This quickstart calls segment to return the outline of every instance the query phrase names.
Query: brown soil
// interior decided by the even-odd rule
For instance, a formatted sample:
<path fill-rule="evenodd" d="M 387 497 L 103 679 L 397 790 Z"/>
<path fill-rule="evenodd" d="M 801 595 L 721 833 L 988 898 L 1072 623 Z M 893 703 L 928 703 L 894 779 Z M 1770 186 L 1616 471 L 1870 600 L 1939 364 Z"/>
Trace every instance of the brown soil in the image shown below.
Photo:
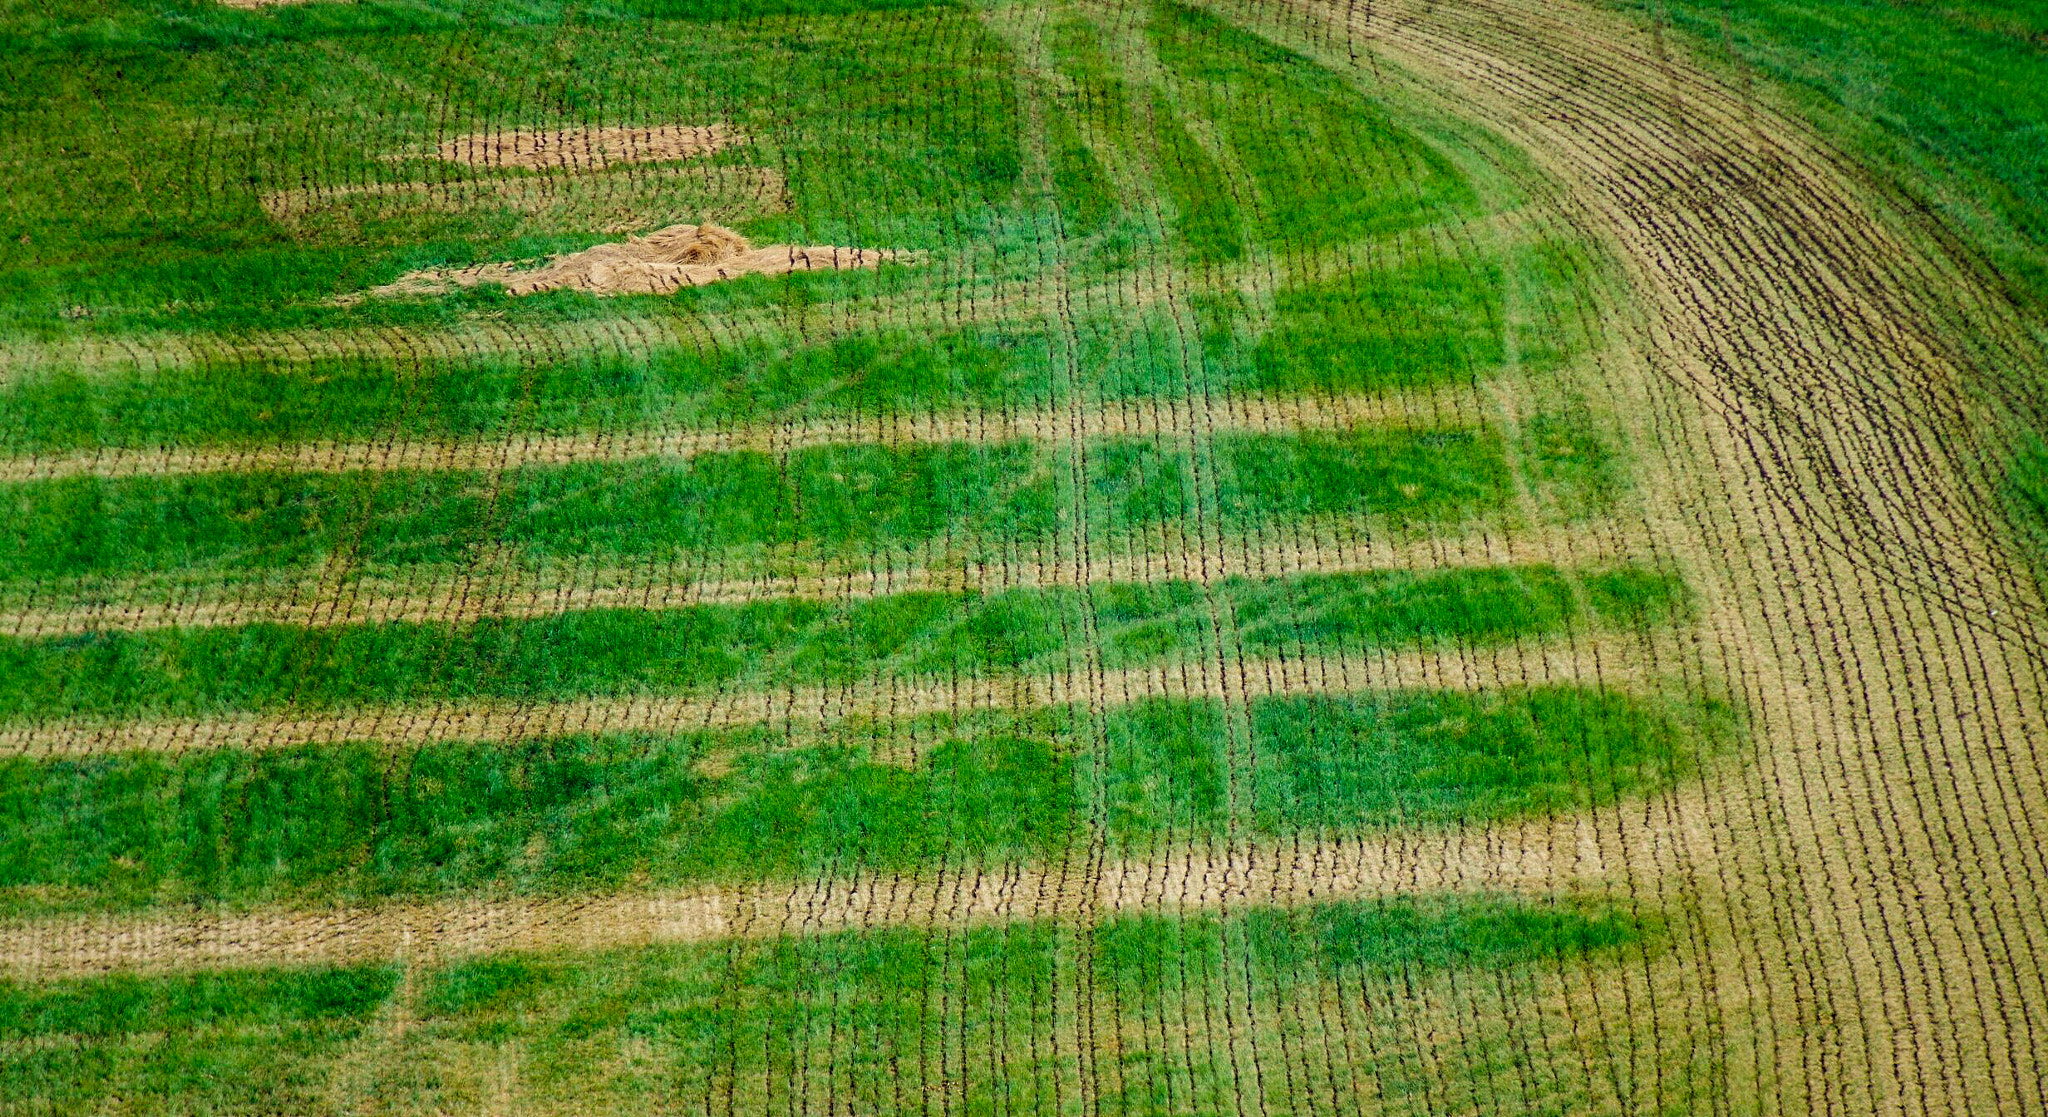
<path fill-rule="evenodd" d="M 586 170 L 600 169 L 613 164 L 669 161 L 694 157 L 748 142 L 746 135 L 723 124 L 697 125 L 662 124 L 649 126 L 543 130 L 522 128 L 470 134 L 446 141 L 435 150 L 442 160 L 474 167 Z"/>
<path fill-rule="evenodd" d="M 912 263 L 917 254 L 891 250 L 782 245 L 755 248 L 733 231 L 714 225 L 673 225 L 649 234 L 553 258 L 537 268 L 508 263 L 457 269 L 432 269 L 408 274 L 393 283 L 371 289 L 367 294 L 377 297 L 425 296 L 486 283 L 502 284 L 513 296 L 558 290 L 575 290 L 597 295 L 662 294 L 750 275 L 781 275 L 798 271 L 867 268 L 889 262 Z"/>

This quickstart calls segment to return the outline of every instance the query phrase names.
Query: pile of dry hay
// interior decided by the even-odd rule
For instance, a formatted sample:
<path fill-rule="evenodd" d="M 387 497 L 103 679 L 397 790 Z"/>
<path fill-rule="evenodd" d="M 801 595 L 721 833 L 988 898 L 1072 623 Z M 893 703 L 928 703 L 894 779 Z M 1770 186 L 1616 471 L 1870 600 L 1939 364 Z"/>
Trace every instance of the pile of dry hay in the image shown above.
<path fill-rule="evenodd" d="M 512 295 L 524 295 L 557 290 L 577 290 L 597 295 L 664 294 L 748 275 L 778 275 L 798 271 L 873 267 L 885 262 L 916 262 L 912 253 L 827 246 L 776 245 L 757 248 L 736 232 L 718 225 L 673 225 L 649 234 L 556 257 L 538 267 L 521 268 L 508 262 L 460 269 L 429 269 L 408 274 L 390 284 L 371 289 L 367 294 L 379 297 L 430 295 L 486 283 L 502 284 Z"/>

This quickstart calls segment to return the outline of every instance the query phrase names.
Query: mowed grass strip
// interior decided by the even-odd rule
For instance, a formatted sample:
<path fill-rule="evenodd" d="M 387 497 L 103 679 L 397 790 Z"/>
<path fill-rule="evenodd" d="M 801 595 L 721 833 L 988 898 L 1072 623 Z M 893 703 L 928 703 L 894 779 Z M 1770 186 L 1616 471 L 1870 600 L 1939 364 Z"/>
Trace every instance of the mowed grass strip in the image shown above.
<path fill-rule="evenodd" d="M 606 950 L 484 956 L 422 967 L 403 983 L 393 965 L 0 984 L 0 1092 L 55 1111 L 95 1111 L 140 1096 L 181 1112 L 318 1112 L 330 1103 L 406 1095 L 424 1110 L 457 1111 L 494 1096 L 545 1111 L 632 1111 L 652 1097 L 675 1103 L 852 1102 L 862 1113 L 921 1113 L 933 1093 L 1014 1108 L 1021 1092 L 1044 1097 L 1082 1073 L 1066 980 L 1085 963 L 1108 994 L 1099 1021 L 1119 1029 L 1132 1097 L 1109 1112 L 1160 1112 L 1141 1103 L 1168 1070 L 1220 1096 L 1237 1071 L 1198 1053 L 1223 1039 L 1197 1007 L 1250 978 L 1262 1021 L 1307 1011 L 1339 989 L 1366 987 L 1376 1030 L 1423 1026 L 1407 1016 L 1451 988 L 1529 999 L 1528 981 L 1547 968 L 1611 965 L 1660 950 L 1669 933 L 1659 917 L 1611 901 L 1479 894 L 1349 902 L 1182 917 L 1120 917 L 1091 928 L 1044 920 L 973 928 L 940 939 L 915 927 Z M 1387 1052 L 1341 1068 L 1348 1075 L 1417 1083 L 1421 1068 Z M 960 1059 L 1005 1068 L 1001 1079 L 963 1078 L 925 1055 L 936 1033 Z M 1431 1061 L 1436 1074 L 1490 1074 L 1491 1048 Z M 404 1055 L 351 1039 L 379 1039 L 387 1020 L 404 1019 Z M 1279 1042 L 1258 1043 L 1262 1071 L 1283 1082 Z M 1155 1026 L 1165 1012 L 1176 1020 L 1170 1036 Z M 513 1080 L 501 1073 L 508 1058 L 521 1069 Z"/>
<path fill-rule="evenodd" d="M 328 627 L 396 622 L 451 623 L 613 609 L 667 611 L 696 605 L 777 599 L 854 600 L 917 592 L 998 592 L 1010 589 L 1179 580 L 1211 584 L 1225 579 L 1547 563 L 1562 566 L 1596 566 L 1617 562 L 1633 553 L 1622 528 L 1604 521 L 1504 532 L 1486 525 L 1422 537 L 1301 542 L 1289 533 L 1223 538 L 1203 546 L 1180 546 L 1162 534 L 1119 553 L 1086 558 L 1020 554 L 992 562 L 937 557 L 923 562 L 870 564 L 825 573 L 815 570 L 709 571 L 633 565 L 536 564 L 513 570 L 489 564 L 443 574 L 412 569 L 339 581 L 319 571 L 253 585 L 184 578 L 81 579 L 0 587 L 0 636 L 41 639 L 109 631 L 271 625 Z"/>
<path fill-rule="evenodd" d="M 81 477 L 0 486 L 0 580 L 175 572 L 239 577 L 342 561 L 359 568 L 462 564 L 486 548 L 527 561 L 665 559 L 788 552 L 799 558 L 845 561 L 932 543 L 1013 553 L 1041 548 L 1063 524 L 1062 450 L 1011 442 L 891 446 L 830 444 L 777 455 L 752 451 L 484 471 L 397 470 L 362 474 L 211 474 L 108 479 Z M 1310 515 L 1361 517 L 1393 531 L 1428 527 L 1506 511 L 1512 488 L 1502 439 L 1488 428 L 1384 431 L 1367 429 L 1294 435 L 1237 432 L 1214 438 L 1223 527 L 1240 531 Z M 1124 438 L 1092 446 L 1085 516 L 1105 535 L 1145 530 L 1182 517 L 1194 504 L 1190 451 L 1169 440 Z"/>
<path fill-rule="evenodd" d="M 14 838 L 0 852 L 0 909 L 19 915 L 185 904 L 368 902 L 395 897 L 578 891 L 1041 861 L 1080 842 L 1138 854 L 1233 835 L 1277 838 L 1485 824 L 1583 809 L 1664 788 L 1729 749 L 1739 725 L 1724 703 L 1648 685 L 1629 691 L 1552 684 L 1477 692 L 1429 690 L 1267 697 L 1249 704 L 1250 741 L 1232 743 L 1222 701 L 1149 699 L 1093 719 L 1080 707 L 940 715 L 799 729 L 761 727 L 666 734 L 586 734 L 526 743 L 448 742 L 397 753 L 371 745 L 0 761 L 0 821 Z"/>
<path fill-rule="evenodd" d="M 0 482 L 13 483 L 83 476 L 102 478 L 208 473 L 509 469 L 523 466 L 691 457 L 734 452 L 780 453 L 831 445 L 1028 441 L 1041 446 L 1123 437 L 1189 437 L 1200 431 L 1333 432 L 1485 422 L 1489 409 L 1469 390 L 1442 393 L 1305 397 L 1223 394 L 1199 402 L 1144 400 L 1086 409 L 957 410 L 942 413 L 844 417 L 800 424 L 610 432 L 594 435 L 517 435 L 508 439 L 412 442 L 393 440 L 252 447 L 133 450 L 96 449 L 55 456 L 0 459 Z"/>
<path fill-rule="evenodd" d="M 0 993 L 0 1096 L 30 1112 L 118 1112 L 141 1096 L 148 1111 L 236 1113 L 316 1112 L 332 1066 L 400 989 L 400 968 L 392 965 L 212 972 L 147 978 L 122 975 L 43 984 L 5 983 Z"/>
<path fill-rule="evenodd" d="M 869 323 L 847 333 L 843 314 L 798 331 L 760 326 L 712 347 L 656 346 L 629 356 L 593 352 L 473 357 L 439 353 L 424 340 L 409 358 L 288 358 L 291 347 L 273 347 L 261 357 L 123 369 L 79 367 L 0 376 L 0 452 L 19 457 L 101 449 L 158 450 L 171 447 L 259 447 L 383 438 L 423 441 L 764 425 L 951 411 L 1058 408 L 1077 401 L 1065 368 L 1069 357 L 1094 373 L 1079 389 L 1084 403 L 1183 398 L 1191 375 L 1209 392 L 1367 394 L 1469 383 L 1499 368 L 1500 267 L 1427 258 L 1303 283 L 1281 295 L 1268 331 L 1231 346 L 1232 321 L 1216 313 L 1205 314 L 1210 342 L 1192 370 L 1177 320 L 1160 310 L 1067 323 L 1032 320 L 926 331 Z"/>
<path fill-rule="evenodd" d="M 182 719 L 289 709 L 299 712 L 466 702 L 558 703 L 581 699 L 840 684 L 880 679 L 1025 675 L 1064 669 L 1089 651 L 1080 644 L 1092 616 L 1100 664 L 1112 669 L 1203 658 L 1325 653 L 1550 637 L 1590 624 L 1638 627 L 1669 622 L 1689 609 L 1689 594 L 1677 576 L 1651 567 L 1623 566 L 1577 573 L 1533 565 L 1225 580 L 1212 586 L 1177 582 L 1034 588 L 991 593 L 915 593 L 852 601 L 785 599 L 659 611 L 601 610 L 538 618 L 306 628 L 276 626 L 96 633 L 39 640 L 0 639 L 0 721 L 24 725 L 55 719 Z M 1235 632 L 1218 628 L 1219 609 L 1235 614 Z"/>

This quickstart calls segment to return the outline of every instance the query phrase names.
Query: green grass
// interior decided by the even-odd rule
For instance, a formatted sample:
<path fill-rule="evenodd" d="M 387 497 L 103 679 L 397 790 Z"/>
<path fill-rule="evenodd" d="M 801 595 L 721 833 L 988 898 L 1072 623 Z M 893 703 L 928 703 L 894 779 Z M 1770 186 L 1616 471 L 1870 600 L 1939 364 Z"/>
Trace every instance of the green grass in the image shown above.
<path fill-rule="evenodd" d="M 1282 289 L 1277 296 L 1273 323 L 1251 354 L 1254 384 L 1266 390 L 1288 392 L 1350 392 L 1417 387 L 1472 379 L 1479 371 L 1498 366 L 1504 356 L 1499 328 L 1501 275 L 1494 267 L 1446 261 L 1399 271 L 1399 283 L 1348 274 L 1331 281 Z"/>
<path fill-rule="evenodd" d="M 238 1016 L 271 1021 L 297 1012 L 297 985 L 338 979 L 384 990 L 409 1018 L 402 1042 L 381 1027 L 356 1047 L 307 1042 L 291 1027 L 247 1030 L 228 1043 L 200 1022 L 172 1014 L 144 1026 L 168 1037 L 169 1052 L 140 1036 L 32 1031 L 63 1040 L 6 1064 L 9 1099 L 75 1111 L 133 1103 L 178 1112 L 242 1113 L 395 1107 L 445 1112 L 484 1109 L 500 1091 L 544 1111 L 736 1105 L 749 1111 L 796 1104 L 853 1106 L 863 1113 L 922 1113 L 940 1097 L 973 1112 L 1056 1113 L 1082 1073 L 1063 988 L 1085 963 L 1100 988 L 1099 1025 L 1115 1030 L 1118 1056 L 1089 1063 L 1108 1114 L 1185 1112 L 1189 1092 L 1226 1104 L 1245 1065 L 1219 1059 L 1227 1033 L 1254 1048 L 1274 1104 L 1312 1105 L 1321 1094 L 1293 1081 L 1284 1021 L 1343 989 L 1367 993 L 1356 1024 L 1381 1042 L 1330 1055 L 1339 1076 L 1388 1085 L 1414 1081 L 1425 1072 L 1390 1041 L 1440 1005 L 1474 998 L 1534 1007 L 1540 975 L 1561 965 L 1601 972 L 1662 951 L 1659 921 L 1602 902 L 1476 897 L 1328 903 L 1296 911 L 1248 909 L 1224 917 L 1113 919 L 1092 933 L 1046 922 L 929 935 L 913 928 L 585 953 L 553 953 L 460 961 L 421 971 L 408 988 L 390 992 L 391 971 L 68 981 L 55 990 L 0 987 L 0 1016 L 18 1017 L 54 1000 L 146 999 L 175 1004 L 197 983 L 245 988 Z M 1438 1053 L 1435 1073 L 1514 1081 L 1514 1074 L 1492 1063 L 1539 1033 L 1532 1024 L 1483 1040 L 1475 1035 Z M 1541 1043 L 1547 1074 L 1611 1049 L 1591 1037 L 1571 1044 Z M 261 1066 L 265 1056 L 286 1062 L 282 1072 Z"/>
<path fill-rule="evenodd" d="M 1555 517 L 1570 522 L 1591 519 L 1611 512 L 1631 486 L 1625 462 L 1596 428 L 1591 410 L 1578 400 L 1523 418 L 1517 450 L 1522 473 L 1534 493 L 1548 504 Z"/>
<path fill-rule="evenodd" d="M 249 1113 L 313 1112 L 319 1108 L 339 1060 L 398 986 L 396 967 L 373 967 L 204 973 L 160 977 L 114 976 L 30 985 L 0 982 L 0 1110 L 34 1113 L 154 1111 Z"/>
<path fill-rule="evenodd" d="M 795 450 L 785 461 L 754 452 L 518 469 L 502 477 L 482 472 L 392 472 L 349 474 L 215 474 L 120 480 L 79 479 L 8 487 L 0 503 L 15 519 L 0 577 L 303 568 L 344 554 L 366 565 L 394 567 L 459 562 L 484 545 L 505 542 L 532 559 L 672 557 L 731 549 L 806 546 L 824 558 L 914 545 L 942 532 L 1005 529 L 1025 544 L 1053 528 L 1057 498 L 1044 453 L 1022 444 L 918 446 L 888 449 L 865 444 Z"/>
<path fill-rule="evenodd" d="M 536 239 L 509 213 L 424 214 L 387 229 L 351 227 L 305 241 L 268 220 L 256 203 L 265 190 L 455 177 L 456 169 L 434 162 L 389 166 L 379 156 L 488 126 L 722 120 L 755 136 L 757 142 L 721 159 L 775 168 L 787 177 L 792 213 L 740 223 L 761 238 L 931 248 L 973 240 L 988 206 L 1011 202 L 1020 166 L 1009 60 L 967 11 L 939 6 L 873 18 L 674 23 L 541 12 L 530 22 L 453 15 L 382 33 L 236 34 L 249 17 L 212 11 L 196 21 L 135 11 L 10 55 L 3 85 L 36 92 L 6 104 L 13 122 L 0 145 L 14 180 L 0 218 L 1 313 L 18 328 L 47 332 L 151 325 L 226 328 L 361 317 L 341 308 L 279 312 L 438 263 L 509 259 L 609 238 L 594 227 L 557 229 Z M 284 20 L 364 21 L 399 9 L 377 5 L 353 17 L 343 5 L 314 4 Z M 557 298 L 513 310 L 544 321 L 590 302 Z M 347 34 L 348 64 L 335 65 L 329 38 Z M 414 82 L 422 59 L 433 59 L 434 81 Z M 197 39 L 182 49 L 163 49 L 180 34 Z"/>
<path fill-rule="evenodd" d="M 2040 345 L 2048 345 L 2048 162 L 2040 154 L 2048 135 L 2048 20 L 2041 5 L 2021 0 L 1935 0 L 1906 4 L 1882 0 L 1671 0 L 1648 8 L 1691 34 L 1703 55 L 1725 58 L 1731 50 L 1745 67 L 1779 84 L 1810 119 L 1885 179 L 1926 204 L 1992 262 L 2019 300 L 2020 323 Z M 1999 403 L 2004 460 L 1991 464 L 2001 475 L 2017 548 L 2048 585 L 2048 506 L 2038 501 L 2040 440 L 2048 434 L 2048 418 L 2039 407 L 2048 369 L 2038 359 L 2024 368 L 1998 357 L 1975 388 L 1982 397 Z M 1627 0 L 1622 7 L 1645 11 L 1642 0 Z"/>
<path fill-rule="evenodd" d="M 15 837 L 0 853 L 0 908 L 22 913 L 200 903 L 231 904 L 594 889 L 882 869 L 913 872 L 949 863 L 1030 864 L 1094 840 L 1130 853 L 1236 833 L 1277 838 L 1419 826 L 1466 825 L 1587 808 L 1664 788 L 1728 752 L 1739 729 L 1726 707 L 1710 699 L 1553 686 L 1484 693 L 1425 691 L 1260 699 L 1250 707 L 1247 739 L 1233 743 L 1224 707 L 1212 701 L 1149 700 L 1094 720 L 1079 708 L 848 724 L 800 731 L 763 729 L 585 736 L 513 745 L 461 741 L 392 753 L 372 745 L 0 762 L 0 820 Z M 922 753 L 915 767 L 891 758 L 909 744 Z"/>
<path fill-rule="evenodd" d="M 1173 208 L 1171 231 L 1175 240 L 1185 245 L 1191 260 L 1201 264 L 1242 259 L 1247 249 L 1245 217 L 1233 196 L 1230 184 L 1212 156 L 1190 134 L 1162 93 L 1154 91 L 1146 118 L 1151 122 L 1153 147 L 1150 153 L 1154 177 Z"/>
<path fill-rule="evenodd" d="M 1216 132 L 1237 176 L 1229 183 L 1192 182 L 1170 191 L 1185 220 L 1190 211 L 1223 226 L 1245 222 L 1236 236 L 1264 246 L 1293 251 L 1357 241 L 1477 207 L 1471 188 L 1442 156 L 1394 124 L 1378 105 L 1311 60 L 1234 27 L 1212 15 L 1177 4 L 1154 3 L 1148 30 L 1150 43 L 1172 79 L 1176 104 L 1172 109 Z M 1184 137 L 1161 138 L 1161 162 L 1171 165 L 1188 145 Z M 1200 255 L 1207 238 L 1185 229 L 1182 234 Z"/>
<path fill-rule="evenodd" d="M 1439 897 L 1368 902 L 1337 902 L 1300 909 L 1250 909 L 1234 916 L 1120 916 L 1105 921 L 1093 934 L 1098 976 L 1116 984 L 1122 994 L 1149 999 L 1175 993 L 1190 971 L 1221 970 L 1227 953 L 1242 953 L 1239 961 L 1271 985 L 1285 987 L 1289 979 L 1399 974 L 1415 970 L 1502 966 L 1547 959 L 1580 957 L 1642 942 L 1655 929 L 1646 921 L 1600 905 L 1487 897 Z"/>
<path fill-rule="evenodd" d="M 586 434 L 609 430 L 752 424 L 924 410 L 1045 406 L 1058 402 L 1052 340 L 1043 325 L 1022 323 L 932 336 L 882 328 L 806 345 L 800 337 L 771 333 L 717 349 L 662 347 L 631 358 L 589 353 L 544 361 L 511 358 L 426 360 L 326 359 L 288 363 L 219 361 L 184 368 L 128 372 L 62 370 L 0 385 L 6 419 L 0 443 L 16 454 L 96 447 L 273 445 L 281 441 L 345 440 L 372 432 L 422 439 L 521 433 Z"/>
<path fill-rule="evenodd" d="M 1029 320 L 933 333 L 820 323 L 815 333 L 758 327 L 719 347 L 657 346 L 628 358 L 600 353 L 518 358 L 320 358 L 303 361 L 205 360 L 189 367 L 27 371 L 0 383 L 0 453 L 27 454 L 105 447 L 242 446 L 383 436 L 452 439 L 527 432 L 558 434 L 769 423 L 966 408 L 1017 409 L 1183 396 L 1193 387 L 1208 392 L 1375 392 L 1432 387 L 1492 375 L 1501 367 L 1499 265 L 1427 259 L 1349 272 L 1341 280 L 1283 291 L 1272 327 L 1255 339 L 1235 336 L 1244 311 L 1218 303 L 1210 344 L 1191 356 L 1172 317 L 1155 313 L 1127 321 L 1092 317 L 1073 324 L 1087 378 L 1077 387 L 1065 378 L 1065 340 L 1051 323 Z M 1562 274 L 1538 282 L 1569 284 Z"/>
<path fill-rule="evenodd" d="M 1152 197 L 1123 199 L 1194 263 L 1211 264 L 1242 260 L 1254 247 L 1297 252 L 1361 241 L 1471 210 L 1477 202 L 1468 184 L 1433 150 L 1393 123 L 1379 107 L 1305 58 L 1190 9 L 1156 4 L 1144 39 L 1113 43 L 1089 15 L 1071 14 L 1055 20 L 1047 43 L 1071 95 L 1062 99 L 1090 124 L 1100 152 L 1150 182 Z M 1159 83 L 1135 81 L 1115 59 L 1120 50 L 1151 49 L 1162 66 Z"/>
<path fill-rule="evenodd" d="M 290 706 L 303 710 L 443 700 L 561 701 L 584 697 L 696 692 L 712 688 L 836 684 L 891 677 L 939 678 L 1064 669 L 1080 657 L 1087 610 L 1096 614 L 1102 663 L 1111 668 L 1190 659 L 1216 648 L 1216 612 L 1230 610 L 1240 629 L 1235 646 L 1254 656 L 1478 643 L 1553 636 L 1590 623 L 1653 624 L 1685 601 L 1682 582 L 1659 570 L 1629 568 L 1590 573 L 1582 603 L 1573 574 L 1540 566 L 1296 576 L 1268 581 L 1228 579 L 1211 591 L 1179 582 L 1013 590 L 985 594 L 912 593 L 843 602 L 788 598 L 657 611 L 605 610 L 459 624 L 414 622 L 311 628 L 266 625 L 95 633 L 46 639 L 0 638 L 0 718 L 198 716 Z"/>
<path fill-rule="evenodd" d="M 1247 434 L 1219 436 L 1214 442 L 1218 468 L 1216 510 L 1223 522 L 1233 528 L 1285 524 L 1299 518 L 1334 516 L 1375 520 L 1398 529 L 1479 519 L 1508 502 L 1511 482 L 1499 437 L 1486 430 L 1391 432 L 1363 430 L 1283 438 Z"/>
<path fill-rule="evenodd" d="M 124 975 L 27 987 L 12 982 L 0 987 L 0 1038 L 64 1035 L 93 1040 L 147 1032 L 349 1021 L 359 1022 L 371 1014 L 392 994 L 398 976 L 394 968 L 381 966 L 287 971 L 222 972 L 152 978 Z"/>
<path fill-rule="evenodd" d="M 84 477 L 0 486 L 0 581 L 99 575 L 235 575 L 300 570 L 342 558 L 372 570 L 458 564 L 487 547 L 504 547 L 528 562 L 736 559 L 775 552 L 847 564 L 941 540 L 972 552 L 1043 547 L 1068 513 L 1061 482 L 1066 453 L 1022 443 L 889 446 L 846 444 L 799 449 L 782 458 L 752 451 L 484 471 L 204 474 L 116 479 Z M 1397 532 L 1508 516 L 1510 485 L 1500 440 L 1485 431 L 1452 430 L 1321 435 L 1229 434 L 1213 443 L 1223 466 L 1215 486 L 1220 521 L 1236 532 L 1337 514 Z M 1190 509 L 1197 494 L 1190 454 L 1148 441 L 1109 441 L 1089 448 L 1095 470 L 1081 511 L 1105 538 L 1156 527 Z"/>
<path fill-rule="evenodd" d="M 1165 701 L 1142 704 L 1110 719 L 1101 798 L 1110 836 L 1119 844 L 1143 845 L 1216 836 L 1235 825 L 1263 835 L 1400 826 L 1472 824 L 1593 807 L 1671 784 L 1726 747 L 1736 727 L 1719 703 L 1558 686 L 1493 693 L 1407 692 L 1259 700 L 1249 712 L 1249 738 L 1234 743 L 1222 707 Z"/>
<path fill-rule="evenodd" d="M 1448 148 L 1373 88 L 1194 9 L 1169 3 L 1020 10 L 921 0 L 661 0 L 311 3 L 254 14 L 194 0 L 89 0 L 68 10 L 0 9 L 0 329 L 28 359 L 0 375 L 0 455 L 642 435 L 958 413 L 1213 406 L 1231 395 L 1396 397 L 1530 400 L 1482 417 L 1324 432 L 822 447 L 484 470 L 219 473 L 0 484 L 0 594 L 11 611 L 268 594 L 316 576 L 325 594 L 400 593 L 477 568 L 520 583 L 733 580 L 860 568 L 1102 562 L 1174 551 L 1388 544 L 1590 521 L 1626 506 L 1629 463 L 1561 370 L 1597 335 L 1584 245 L 1502 242 Z M 1718 1028 L 1630 996 L 1677 980 L 1663 916 L 1594 897 L 1408 896 L 1274 908 L 1066 910 L 1056 919 L 800 934 L 794 921 L 702 945 L 453 958 L 432 953 L 355 968 L 0 981 L 0 1113 L 812 1112 L 1145 1115 L 1324 1112 L 1355 1096 L 1393 1112 L 1646 1112 L 1717 1072 Z M 1508 824 L 1665 794 L 1736 752 L 1740 711 L 1670 678 L 1626 692 L 1571 686 L 1172 698 L 551 738 L 0 757 L 0 917 L 164 918 L 737 885 L 775 894 L 857 874 L 878 883 L 968 868 L 1079 880 L 1096 863 Z M 1545 641 L 1628 640 L 1693 618 L 1692 593 L 1668 568 L 1448 568 L 597 610 L 460 623 L 201 626 L 0 640 L 0 724 L 325 714 L 364 706 L 727 695 L 1138 669 L 1413 653 L 1507 658 Z M 783 177 L 787 203 L 729 216 L 753 240 L 919 248 L 920 266 L 735 281 L 664 298 L 512 297 L 497 289 L 339 306 L 329 300 L 416 268 L 536 257 L 715 212 L 716 181 L 755 168 Z M 493 128 L 719 122 L 751 135 L 692 185 L 626 166 L 584 176 L 459 168 L 418 154 L 444 138 Z M 302 221 L 269 218 L 266 192 L 419 183 L 447 190 L 351 196 Z M 537 213 L 474 200 L 515 179 L 559 192 Z"/>
<path fill-rule="evenodd" d="M 530 0 L 499 10 L 483 11 L 454 0 L 418 0 L 402 4 L 387 0 L 355 0 L 349 3 L 310 3 L 258 11 L 233 8 L 205 0 L 88 0 L 63 17 L 21 4 L 8 12 L 6 45 L 20 53 L 100 47 L 198 50 L 256 43 L 425 31 L 453 31 L 467 26 L 512 27 L 548 26 L 581 21 L 638 23 L 643 20 L 709 21 L 838 16 L 952 5 L 952 0 L 612 0 L 602 5 L 573 4 L 557 0 Z"/>

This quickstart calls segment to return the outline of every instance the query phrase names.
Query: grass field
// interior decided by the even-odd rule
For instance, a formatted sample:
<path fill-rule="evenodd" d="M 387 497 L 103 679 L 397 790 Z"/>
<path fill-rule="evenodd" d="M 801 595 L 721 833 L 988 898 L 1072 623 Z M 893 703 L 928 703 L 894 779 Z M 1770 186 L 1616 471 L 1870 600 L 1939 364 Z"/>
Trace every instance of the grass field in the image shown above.
<path fill-rule="evenodd" d="M 1999 295 L 2025 307 L 2011 317 L 2040 349 L 2048 297 L 2048 166 L 2038 152 L 2048 132 L 2048 12 L 2022 0 L 1946 0 L 1931 4 L 1766 2 L 1737 4 L 1658 0 L 1655 13 L 1706 44 L 1709 56 L 1792 91 L 1810 119 L 1863 162 L 1882 183 L 1935 212 L 1999 274 Z M 1989 373 L 1970 385 L 2009 446 L 1986 456 L 2005 493 L 2017 541 L 2040 575 L 2048 574 L 2048 417 L 2041 412 L 2044 386 L 2031 363 L 2012 361 L 1993 344 L 1982 360 Z"/>
<path fill-rule="evenodd" d="M 0 1114 L 1700 1114 L 2023 1113 L 2047 1110 L 2044 640 L 2032 436 L 2042 411 L 2042 183 L 2028 149 L 2041 23 L 2020 5 L 1736 4 L 612 0 L 602 4 L 92 2 L 0 14 L 0 885 Z"/>

